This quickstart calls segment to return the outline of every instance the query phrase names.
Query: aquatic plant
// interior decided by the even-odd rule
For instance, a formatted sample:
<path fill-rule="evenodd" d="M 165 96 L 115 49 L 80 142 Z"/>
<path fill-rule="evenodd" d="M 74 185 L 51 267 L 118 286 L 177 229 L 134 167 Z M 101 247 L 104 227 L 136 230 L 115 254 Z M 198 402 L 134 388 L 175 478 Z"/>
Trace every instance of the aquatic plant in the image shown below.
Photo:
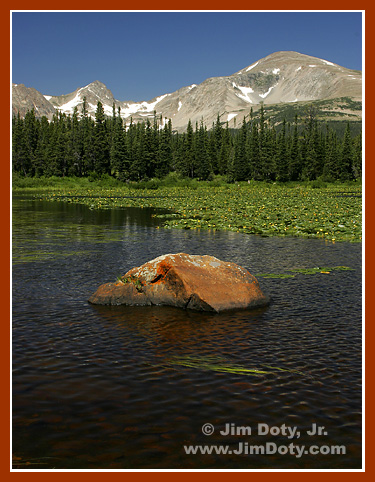
<path fill-rule="evenodd" d="M 263 273 L 255 274 L 255 277 L 260 278 L 258 277 L 269 278 L 277 278 L 281 279 L 286 278 L 294 278 L 298 274 L 310 275 L 319 273 L 324 274 L 329 274 L 333 271 L 343 271 L 352 270 L 354 269 L 349 267 L 343 266 L 337 266 L 333 267 L 325 267 L 303 268 L 293 268 L 288 270 L 288 271 L 296 274 L 274 273 Z"/>
<path fill-rule="evenodd" d="M 271 374 L 280 371 L 304 375 L 304 373 L 296 370 L 288 369 L 265 365 L 260 368 L 250 368 L 236 364 L 222 357 L 210 356 L 190 356 L 187 355 L 183 356 L 176 356 L 168 359 L 167 366 L 179 366 L 225 373 L 229 373 L 243 375 L 258 375 Z"/>
<path fill-rule="evenodd" d="M 344 241 L 357 242 L 362 240 L 361 186 L 353 183 L 347 185 L 331 184 L 324 188 L 312 188 L 308 185 L 296 184 L 269 184 L 261 182 L 230 184 L 215 187 L 203 182 L 193 189 L 189 186 L 159 186 L 157 191 L 151 189 L 135 190 L 128 186 L 107 188 L 96 185 L 89 189 L 82 187 L 57 190 L 43 195 L 41 199 L 80 203 L 89 205 L 91 209 L 110 209 L 118 207 L 150 207 L 170 210 L 170 215 L 160 214 L 160 224 L 167 228 L 174 228 L 208 230 L 226 230 L 247 234 L 255 234 L 263 236 L 289 236 L 324 239 L 331 242 Z"/>

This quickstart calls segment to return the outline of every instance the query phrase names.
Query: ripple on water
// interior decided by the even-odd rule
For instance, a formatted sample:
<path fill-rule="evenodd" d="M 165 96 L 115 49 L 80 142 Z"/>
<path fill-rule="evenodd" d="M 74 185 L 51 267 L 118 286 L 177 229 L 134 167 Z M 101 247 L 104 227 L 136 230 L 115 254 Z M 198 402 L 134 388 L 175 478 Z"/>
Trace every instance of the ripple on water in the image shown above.
<path fill-rule="evenodd" d="M 14 247 L 16 258 L 13 273 L 13 445 L 16 467 L 23 468 L 28 461 L 33 468 L 358 468 L 361 464 L 361 246 L 348 244 L 327 245 L 322 241 L 281 238 L 264 238 L 226 233 L 205 233 L 155 229 L 148 216 L 123 211 L 96 213 L 80 206 L 30 202 L 14 204 Z M 262 289 L 271 295 L 272 303 L 269 307 L 251 312 L 239 311 L 217 314 L 189 312 L 169 307 L 92 307 L 85 301 L 100 283 L 112 280 L 132 267 L 167 252 L 185 252 L 211 255 L 240 264 L 254 273 L 283 273 L 290 269 L 320 266 L 349 266 L 355 270 L 282 279 L 259 278 Z M 235 450 L 240 442 L 263 444 L 267 442 L 290 443 L 289 439 L 258 435 L 255 429 L 260 422 L 279 427 L 284 423 L 301 429 L 299 444 L 323 443 L 322 439 L 309 437 L 306 432 L 313 422 L 325 426 L 328 432 L 323 444 L 344 444 L 348 448 L 346 456 L 241 455 L 186 455 L 182 446 L 189 444 L 227 444 Z M 220 434 L 226 423 L 253 427 L 251 438 Z M 209 422 L 215 426 L 215 433 L 209 437 L 202 434 L 201 425 Z M 28 258 L 28 246 L 36 255 Z"/>

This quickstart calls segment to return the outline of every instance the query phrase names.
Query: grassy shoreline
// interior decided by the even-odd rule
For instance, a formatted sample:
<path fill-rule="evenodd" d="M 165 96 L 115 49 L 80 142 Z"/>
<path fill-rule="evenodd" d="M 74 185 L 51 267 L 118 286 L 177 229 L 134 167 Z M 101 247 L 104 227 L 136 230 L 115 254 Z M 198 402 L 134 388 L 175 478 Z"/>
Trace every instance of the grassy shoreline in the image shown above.
<path fill-rule="evenodd" d="M 125 184 L 110 178 L 96 180 L 91 182 L 87 179 L 65 178 L 27 179 L 25 183 L 17 177 L 13 183 L 13 192 L 34 194 L 38 199 L 78 203 L 87 205 L 92 209 L 110 209 L 114 207 L 151 207 L 169 210 L 170 214 L 157 215 L 164 227 L 169 228 L 199 229 L 206 230 L 227 230 L 236 232 L 266 236 L 289 236 L 324 239 L 333 242 L 343 241 L 362 242 L 362 213 L 361 184 L 353 182 L 344 184 L 315 182 L 303 183 L 282 183 L 247 182 L 228 184 L 219 179 L 209 182 L 203 182 L 175 179 L 174 182 L 154 180 L 141 183 Z"/>

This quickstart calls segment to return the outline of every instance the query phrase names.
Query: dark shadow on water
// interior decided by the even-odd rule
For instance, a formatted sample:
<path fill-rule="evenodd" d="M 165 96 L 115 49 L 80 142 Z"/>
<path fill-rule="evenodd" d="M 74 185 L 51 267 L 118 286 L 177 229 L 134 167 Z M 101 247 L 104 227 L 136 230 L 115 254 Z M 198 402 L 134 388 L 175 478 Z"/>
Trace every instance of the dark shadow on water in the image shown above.
<path fill-rule="evenodd" d="M 145 336 L 156 336 L 160 348 L 165 344 L 181 345 L 186 347 L 186 343 L 197 338 L 211 339 L 219 335 L 233 339 L 240 339 L 242 331 L 244 339 L 248 336 L 249 332 L 257 323 L 261 323 L 263 315 L 267 312 L 268 307 L 259 308 L 254 310 L 233 310 L 220 313 L 202 312 L 167 306 L 134 307 L 128 306 L 103 306 L 91 305 L 95 312 L 107 327 L 116 328 L 119 332 L 130 331 Z"/>
<path fill-rule="evenodd" d="M 28 199 L 16 199 L 13 205 L 13 254 L 18 262 L 13 265 L 13 330 L 12 345 L 13 367 L 13 447 L 15 468 L 68 469 L 240 469 L 262 468 L 279 469 L 338 469 L 361 468 L 361 246 L 346 243 L 328 244 L 318 240 L 260 237 L 227 232 L 201 232 L 154 229 L 158 223 L 153 210 L 131 208 L 96 211 L 82 205 Z M 259 277 L 262 290 L 273 297 L 269 307 L 253 310 L 239 310 L 213 314 L 162 306 L 140 307 L 107 307 L 90 305 L 86 300 L 102 282 L 114 280 L 135 266 L 168 252 L 173 253 L 210 254 L 226 261 L 233 261 L 254 273 L 285 273 L 294 268 L 312 268 L 318 266 L 349 266 L 352 271 L 334 271 L 330 274 L 298 275 L 289 279 Z M 267 442 L 347 446 L 346 456 L 238 455 L 187 455 L 182 447 L 191 444 L 228 444 L 235 450 L 240 442 L 262 445 Z M 302 432 L 298 441 L 254 434 L 250 438 L 219 435 L 225 423 L 256 427 L 257 423 L 297 426 Z M 323 439 L 308 437 L 305 432 L 313 422 L 326 427 L 329 434 Z M 215 425 L 215 434 L 208 438 L 201 431 L 205 422 Z"/>

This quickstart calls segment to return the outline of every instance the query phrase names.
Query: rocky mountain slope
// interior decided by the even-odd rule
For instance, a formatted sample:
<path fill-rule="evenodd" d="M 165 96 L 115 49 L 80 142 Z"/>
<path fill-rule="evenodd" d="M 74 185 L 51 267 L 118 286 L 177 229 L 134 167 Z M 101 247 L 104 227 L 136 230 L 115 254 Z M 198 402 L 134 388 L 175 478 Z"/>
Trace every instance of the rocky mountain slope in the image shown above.
<path fill-rule="evenodd" d="M 24 117 L 28 110 L 34 109 L 37 117 L 47 116 L 45 117 L 51 118 L 55 110 L 54 106 L 38 91 L 33 88 L 28 88 L 23 84 L 16 84 L 12 83 L 12 114 L 17 116 L 19 111 L 20 116 Z"/>
<path fill-rule="evenodd" d="M 242 121 L 243 117 L 249 113 L 252 107 L 255 112 L 262 105 L 289 105 L 328 99 L 348 98 L 350 102 L 343 107 L 343 101 L 332 104 L 334 110 L 339 111 L 345 116 L 353 116 L 360 119 L 358 104 L 362 99 L 362 72 L 342 67 L 329 61 L 294 52 L 287 51 L 274 53 L 229 76 L 210 78 L 198 85 L 194 84 L 180 89 L 172 93 L 168 93 L 147 101 L 137 102 L 115 100 L 111 91 L 103 83 L 96 81 L 67 95 L 55 96 L 45 95 L 42 100 L 35 90 L 19 86 L 13 86 L 13 113 L 19 110 L 22 116 L 26 105 L 32 102 L 38 114 L 50 117 L 55 109 L 71 114 L 75 106 L 81 111 L 84 96 L 87 101 L 89 114 L 94 115 L 98 99 L 102 102 L 106 115 L 112 115 L 113 104 L 121 109 L 121 115 L 125 121 L 130 122 L 130 117 L 135 122 L 154 117 L 154 112 L 165 121 L 171 118 L 174 129 L 181 131 L 185 129 L 190 118 L 193 124 L 202 120 L 209 128 L 219 115 L 222 122 L 228 121 L 231 127 Z M 29 94 L 34 96 L 33 101 L 29 101 Z M 356 107 L 352 109 L 353 100 Z"/>

